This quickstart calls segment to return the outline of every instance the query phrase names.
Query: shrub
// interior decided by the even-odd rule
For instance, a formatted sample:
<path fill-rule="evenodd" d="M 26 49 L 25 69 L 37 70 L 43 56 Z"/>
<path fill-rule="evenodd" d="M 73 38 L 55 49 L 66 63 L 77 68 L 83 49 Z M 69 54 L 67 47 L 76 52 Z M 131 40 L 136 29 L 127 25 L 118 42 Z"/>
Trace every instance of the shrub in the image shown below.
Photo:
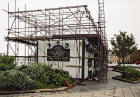
<path fill-rule="evenodd" d="M 124 78 L 134 81 L 138 79 L 139 77 L 140 79 L 140 71 L 139 71 L 132 67 L 125 67 L 125 70 L 122 76 L 122 77 L 126 77 Z"/>
<path fill-rule="evenodd" d="M 50 79 L 51 83 L 52 85 L 52 83 L 56 86 L 62 86 L 64 82 L 64 76 L 63 76 L 59 73 L 54 73 L 56 72 L 52 73 L 52 75 Z"/>
<path fill-rule="evenodd" d="M 0 56 L 0 71 L 10 70 L 11 69 L 15 67 L 17 65 L 14 64 L 15 60 L 14 58 L 10 56 L 4 55 L 5 56 Z"/>
<path fill-rule="evenodd" d="M 63 70 L 57 69 L 52 69 L 52 66 L 51 65 L 41 64 L 35 64 L 30 66 L 24 65 L 20 66 L 16 68 L 16 69 L 21 71 L 27 74 L 28 75 L 34 80 L 39 81 L 36 83 L 39 84 L 38 82 L 42 82 L 41 83 L 46 85 L 46 87 L 51 88 L 59 87 L 60 86 L 64 86 L 66 85 L 64 80 L 68 80 L 69 83 L 72 83 L 71 77 L 70 77 L 68 72 Z"/>
<path fill-rule="evenodd" d="M 121 72 L 125 71 L 125 66 L 118 65 L 116 68 L 116 70 L 123 71 Z"/>
<path fill-rule="evenodd" d="M 8 65 L 1 63 L 0 64 L 0 71 L 10 70 L 8 69 L 10 69 Z"/>
<path fill-rule="evenodd" d="M 130 77 L 132 78 L 129 78 L 129 80 L 134 81 L 138 80 L 134 77 Z"/>
<path fill-rule="evenodd" d="M 140 77 L 140 71 L 139 71 L 134 68 L 130 67 L 126 67 L 125 72 L 131 76 L 129 77 L 133 76 L 131 77 L 137 77 L 135 78 Z"/>
<path fill-rule="evenodd" d="M 32 65 L 29 65 L 31 66 L 25 65 L 20 66 L 16 69 L 19 70 L 25 73 L 31 77 L 32 79 L 37 80 L 41 82 L 45 82 L 43 81 L 48 82 L 49 82 L 48 76 L 52 75 L 51 74 L 51 72 L 52 70 L 50 65 L 40 64 L 36 64 Z"/>
<path fill-rule="evenodd" d="M 69 75 L 69 72 L 59 69 L 56 69 L 54 70 L 55 74 L 60 74 L 59 75 L 60 77 L 61 75 L 61 79 L 63 79 L 63 84 L 61 85 L 66 85 L 64 81 L 65 80 L 66 80 L 70 83 L 72 84 L 72 79 Z M 58 75 L 56 75 L 57 77 Z"/>
<path fill-rule="evenodd" d="M 29 76 L 24 73 L 17 70 L 9 70 L 1 72 L 0 77 L 0 90 L 21 90 L 32 89 L 33 85 L 33 81 L 34 82 Z"/>
<path fill-rule="evenodd" d="M 33 89 L 38 89 L 43 88 L 41 89 L 48 87 L 46 85 L 41 82 L 37 81 L 34 81 L 33 85 Z"/>

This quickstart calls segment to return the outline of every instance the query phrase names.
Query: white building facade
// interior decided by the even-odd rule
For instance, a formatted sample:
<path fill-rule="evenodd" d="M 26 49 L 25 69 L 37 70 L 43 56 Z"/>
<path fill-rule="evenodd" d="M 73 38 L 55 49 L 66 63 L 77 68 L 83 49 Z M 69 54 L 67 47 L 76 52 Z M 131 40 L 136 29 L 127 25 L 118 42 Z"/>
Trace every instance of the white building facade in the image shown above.
<path fill-rule="evenodd" d="M 89 59 L 94 57 L 94 54 L 92 53 L 90 53 L 86 50 L 87 40 L 66 40 L 54 39 L 56 40 L 52 40 L 38 41 L 38 63 L 42 63 L 51 64 L 53 68 L 56 68 L 64 70 L 69 72 L 70 76 L 73 78 L 83 79 L 87 79 L 88 77 L 89 68 L 89 64 L 91 64 L 93 68 L 94 66 L 94 60 L 91 60 Z"/>

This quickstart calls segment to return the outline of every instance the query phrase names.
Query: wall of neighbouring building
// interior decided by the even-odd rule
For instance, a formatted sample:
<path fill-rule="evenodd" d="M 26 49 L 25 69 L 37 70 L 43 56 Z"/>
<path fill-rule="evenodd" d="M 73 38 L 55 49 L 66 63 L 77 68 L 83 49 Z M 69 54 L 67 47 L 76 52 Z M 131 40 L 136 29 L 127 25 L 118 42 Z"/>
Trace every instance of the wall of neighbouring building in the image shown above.
<path fill-rule="evenodd" d="M 112 50 L 109 50 L 108 53 L 108 62 L 111 63 L 115 63 L 122 62 L 122 58 L 120 58 L 114 54 Z M 126 62 L 130 62 L 130 55 L 129 55 L 125 57 L 124 61 Z"/>

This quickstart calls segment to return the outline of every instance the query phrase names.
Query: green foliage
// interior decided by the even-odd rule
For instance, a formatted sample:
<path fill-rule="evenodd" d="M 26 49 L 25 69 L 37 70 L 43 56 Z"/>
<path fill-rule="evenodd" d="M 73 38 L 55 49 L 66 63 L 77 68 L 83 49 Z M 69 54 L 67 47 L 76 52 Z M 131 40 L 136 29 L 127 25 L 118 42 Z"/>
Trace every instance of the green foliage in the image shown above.
<path fill-rule="evenodd" d="M 17 70 L 9 70 L 1 72 L 0 77 L 0 90 L 21 90 L 32 89 L 33 85 L 33 81 L 29 76 L 24 73 Z"/>
<path fill-rule="evenodd" d="M 52 70 L 50 65 L 40 64 L 35 64 L 30 66 L 24 65 L 23 65 L 17 68 L 17 70 L 19 70 L 25 73 L 31 77 L 32 79 L 45 83 L 49 83 L 49 78 L 47 77 L 51 76 L 51 70 Z"/>
<path fill-rule="evenodd" d="M 48 87 L 46 85 L 41 82 L 37 81 L 34 81 L 33 85 L 33 89 L 42 89 Z"/>
<path fill-rule="evenodd" d="M 129 80 L 134 81 L 138 80 L 134 77 L 130 77 L 132 78 L 129 78 Z"/>
<path fill-rule="evenodd" d="M 51 83 L 52 83 L 57 86 L 62 86 L 64 82 L 64 77 L 58 73 L 54 73 L 56 72 L 52 73 L 51 80 L 50 79 Z"/>
<path fill-rule="evenodd" d="M 64 78 L 66 80 L 71 84 L 72 84 L 72 78 L 69 76 L 69 72 L 59 69 L 55 69 L 54 71 L 55 73 L 60 75 L 62 78 L 60 79 L 63 79 L 64 82 Z M 64 83 L 61 85 L 65 85 L 65 81 Z"/>
<path fill-rule="evenodd" d="M 130 67 L 126 67 L 125 71 L 129 76 L 127 77 L 133 77 L 137 78 L 140 77 L 140 71 L 139 71 L 134 68 Z"/>
<path fill-rule="evenodd" d="M 35 80 L 44 84 L 48 87 L 54 87 L 65 86 L 65 81 L 63 80 L 68 80 L 69 83 L 72 83 L 71 77 L 70 77 L 68 72 L 66 71 L 65 71 L 58 69 L 52 69 L 52 66 L 51 65 L 41 64 L 36 64 L 29 66 L 23 65 L 16 68 L 16 69 L 21 71 L 25 73 L 30 76 L 33 80 Z"/>
<path fill-rule="evenodd" d="M 136 44 L 134 36 L 132 34 L 128 35 L 127 36 L 127 32 L 121 32 L 120 30 L 120 34 L 116 35 L 115 33 L 114 38 L 111 39 L 111 43 L 113 47 L 113 50 L 116 55 L 117 57 L 118 55 L 118 57 L 123 59 L 123 64 L 124 62 L 124 58 L 130 54 L 137 50 L 137 44 Z"/>
<path fill-rule="evenodd" d="M 139 71 L 132 67 L 125 67 L 125 69 L 123 75 L 124 78 L 134 81 L 140 78 L 140 71 Z"/>
<path fill-rule="evenodd" d="M 65 71 L 57 69 L 52 69 L 52 67 L 51 65 L 41 64 L 36 64 L 32 65 L 29 65 L 31 66 L 25 65 L 17 66 L 13 69 L 10 70 L 4 69 L 6 71 L 1 71 L 0 74 L 0 90 L 21 90 L 32 89 L 49 88 L 56 88 L 61 86 L 65 86 L 65 80 L 66 80 L 70 83 L 72 83 L 72 80 L 67 71 Z M 3 66 L 8 66 L 4 64 L 3 64 Z"/>
<path fill-rule="evenodd" d="M 0 56 L 0 71 L 10 70 L 11 69 L 15 67 L 14 61 L 16 60 L 14 58 L 10 56 L 4 55 L 5 56 Z"/>
<path fill-rule="evenodd" d="M 64 80 L 66 80 L 70 83 L 72 83 L 72 78 L 70 77 L 68 72 L 66 71 L 65 71 L 58 69 L 54 69 L 52 73 L 50 81 L 53 82 L 50 84 L 54 84 L 56 86 L 65 86 L 66 85 Z"/>
<path fill-rule="evenodd" d="M 9 65 L 6 65 L 2 63 L 0 63 L 0 71 L 10 70 L 8 69 L 10 69 Z"/>
<path fill-rule="evenodd" d="M 116 68 L 116 70 L 123 71 L 121 72 L 125 71 L 125 66 L 118 65 Z"/>

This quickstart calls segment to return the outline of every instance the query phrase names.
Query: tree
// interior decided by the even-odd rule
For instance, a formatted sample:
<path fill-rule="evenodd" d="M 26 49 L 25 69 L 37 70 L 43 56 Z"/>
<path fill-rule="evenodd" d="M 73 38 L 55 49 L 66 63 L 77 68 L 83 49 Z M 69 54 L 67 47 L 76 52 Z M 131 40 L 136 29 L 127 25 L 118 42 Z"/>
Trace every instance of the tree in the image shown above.
<path fill-rule="evenodd" d="M 116 33 L 112 39 L 111 37 L 111 43 L 113 47 L 113 51 L 116 56 L 120 59 L 122 59 L 122 63 L 124 63 L 124 61 L 125 57 L 134 52 L 137 50 L 137 45 L 135 41 L 135 39 L 133 35 L 133 34 L 128 35 L 127 32 L 124 32 L 120 31 L 120 34 L 116 35 Z"/>

